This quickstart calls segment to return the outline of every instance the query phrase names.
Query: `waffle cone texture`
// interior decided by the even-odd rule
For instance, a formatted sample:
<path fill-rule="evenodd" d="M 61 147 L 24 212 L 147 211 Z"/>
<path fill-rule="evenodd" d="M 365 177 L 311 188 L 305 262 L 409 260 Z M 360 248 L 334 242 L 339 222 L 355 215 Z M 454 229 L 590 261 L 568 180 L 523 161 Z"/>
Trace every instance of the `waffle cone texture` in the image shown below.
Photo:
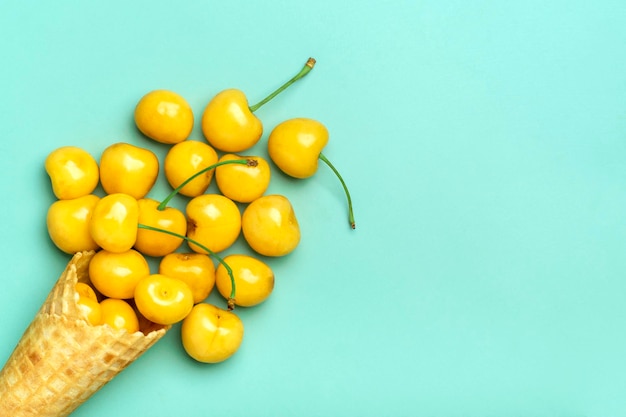
<path fill-rule="evenodd" d="M 116 330 L 106 325 L 92 326 L 83 317 L 76 303 L 78 296 L 75 290 L 76 282 L 89 282 L 88 266 L 94 252 L 84 252 L 74 255 L 22 337 L 0 373 L 0 417 L 64 417 L 70 414 L 93 394 L 129 365 L 164 335 L 168 329 L 147 322 L 140 331 L 130 334 L 123 330 Z"/>

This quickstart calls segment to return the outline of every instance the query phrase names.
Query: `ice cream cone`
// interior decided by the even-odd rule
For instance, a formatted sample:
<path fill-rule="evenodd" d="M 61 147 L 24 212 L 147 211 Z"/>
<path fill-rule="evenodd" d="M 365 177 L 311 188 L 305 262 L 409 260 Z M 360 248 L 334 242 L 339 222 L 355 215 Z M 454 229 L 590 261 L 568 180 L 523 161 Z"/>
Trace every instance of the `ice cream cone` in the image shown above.
<path fill-rule="evenodd" d="M 165 334 L 167 328 L 151 324 L 145 325 L 141 332 L 130 334 L 123 330 L 115 330 L 106 325 L 92 326 L 85 319 L 76 304 L 78 297 L 75 288 L 76 281 L 89 282 L 88 266 L 94 252 L 81 252 L 73 257 L 19 342 L 0 373 L 0 416 L 5 417 L 66 417 L 99 389 L 130 364 Z"/>

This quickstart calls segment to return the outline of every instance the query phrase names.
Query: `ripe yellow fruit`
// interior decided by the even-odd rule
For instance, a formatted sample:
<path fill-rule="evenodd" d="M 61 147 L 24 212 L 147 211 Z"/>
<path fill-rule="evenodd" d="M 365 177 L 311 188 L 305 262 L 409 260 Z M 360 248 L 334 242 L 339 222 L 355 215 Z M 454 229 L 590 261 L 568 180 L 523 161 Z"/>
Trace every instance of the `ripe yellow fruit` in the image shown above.
<path fill-rule="evenodd" d="M 244 326 L 240 318 L 232 312 L 220 309 L 212 304 L 198 303 L 183 321 L 181 328 L 181 337 L 184 349 L 191 357 L 200 362 L 209 363 L 216 363 L 224 361 L 233 355 L 239 348 L 242 342 L 244 334 Z"/>
<path fill-rule="evenodd" d="M 100 199 L 94 207 L 92 215 L 89 222 L 89 231 L 92 238 L 101 248 L 109 251 L 118 253 L 127 251 L 133 247 L 136 241 L 138 226 L 138 216 L 139 212 L 137 200 L 127 194 L 119 193 L 108 195 Z"/>
<path fill-rule="evenodd" d="M 245 240 L 253 250 L 262 255 L 275 257 L 289 254 L 298 246 L 301 234 L 298 222 L 293 208 L 287 197 L 280 195 L 267 195 L 259 198 L 248 205 L 242 216 L 242 229 Z"/>
<path fill-rule="evenodd" d="M 188 221 L 187 236 L 205 246 L 213 252 L 219 252 L 224 250 L 231 246 L 239 236 L 241 229 L 241 214 L 238 207 L 233 201 L 222 195 L 216 194 L 205 194 L 194 198 L 187 203 L 186 212 Z M 190 242 L 189 247 L 194 251 L 200 253 L 206 253 L 203 249 Z"/>
<path fill-rule="evenodd" d="M 235 286 L 236 292 L 234 301 L 235 305 L 246 307 L 257 305 L 267 299 L 273 291 L 275 279 L 272 269 L 266 264 L 260 260 L 247 255 L 229 255 L 224 258 L 224 262 L 231 268 L 235 282 Z M 216 275 L 216 286 L 219 292 L 224 298 L 229 299 L 231 294 L 232 286 L 230 277 L 224 265 L 220 264 L 217 268 Z"/>
<path fill-rule="evenodd" d="M 125 193 L 137 199 L 143 198 L 149 192 L 156 182 L 159 170 L 159 162 L 157 156 L 150 150 L 126 143 L 116 143 L 106 148 L 101 155 L 100 164 L 100 180 L 103 188 L 108 194 L 121 193 Z"/>
<path fill-rule="evenodd" d="M 58 199 L 73 199 L 87 195 L 92 193 L 98 185 L 99 177 L 99 169 L 96 160 L 86 151 L 80 148 L 73 146 L 65 146 L 52 151 L 47 157 L 45 161 L 45 169 L 50 178 L 53 192 Z"/>
<path fill-rule="evenodd" d="M 102 324 L 103 320 L 102 310 L 100 305 L 97 300 L 94 300 L 88 297 L 80 295 L 77 301 L 77 306 L 79 310 L 82 314 L 85 319 L 93 326 Z"/>
<path fill-rule="evenodd" d="M 175 233 L 182 236 L 186 235 L 187 221 L 183 213 L 179 210 L 173 207 L 167 207 L 162 210 L 157 209 L 160 203 L 152 199 L 145 198 L 138 200 L 138 223 L 159 229 Z M 137 232 L 137 237 L 134 248 L 145 255 L 155 257 L 164 256 L 175 251 L 183 242 L 182 238 L 167 233 L 139 228 Z"/>
<path fill-rule="evenodd" d="M 194 122 L 194 118 L 192 110 L 188 102 L 180 95 L 174 92 L 166 90 L 155 90 L 148 93 L 142 97 L 135 108 L 134 117 L 137 128 L 146 136 L 158 142 L 166 144 L 175 144 L 184 141 L 190 135 Z"/>
<path fill-rule="evenodd" d="M 63 200 L 58 200 L 51 204 L 48 210 L 46 220 L 48 233 L 51 239 L 56 246 L 65 253 L 72 254 L 82 251 L 95 250 L 100 246 L 95 242 L 90 233 L 89 224 L 93 211 L 100 198 L 92 193 L 84 196 L 73 199 Z"/>
<path fill-rule="evenodd" d="M 140 280 L 150 274 L 149 266 L 147 261 L 140 253 L 132 249 L 125 252 L 119 253 L 114 253 L 104 250 L 99 251 L 94 255 L 89 264 L 89 273 L 90 279 L 94 287 L 102 294 L 107 297 L 122 299 L 131 299 L 134 295 L 135 287 Z"/>
<path fill-rule="evenodd" d="M 152 274 L 140 280 L 135 289 L 134 299 L 139 312 L 146 318 L 155 323 L 165 325 L 170 325 L 178 322 L 184 319 L 189 313 L 193 307 L 193 295 L 191 290 L 185 282 L 159 274 Z"/>
<path fill-rule="evenodd" d="M 129 303 L 123 300 L 111 298 L 107 298 L 100 303 L 102 315 L 102 323 L 118 330 L 125 330 L 129 333 L 133 333 L 139 331 L 139 321 L 136 313 Z"/>
<path fill-rule="evenodd" d="M 215 148 L 224 152 L 240 152 L 248 149 L 257 143 L 263 134 L 263 125 L 259 118 L 250 111 L 246 96 L 242 91 L 235 89 L 227 89 L 217 94 L 206 106 L 202 118 L 202 131 L 208 143 Z"/>
<path fill-rule="evenodd" d="M 164 165 L 165 175 L 168 182 L 172 188 L 176 188 L 195 174 L 204 169 L 214 164 L 218 161 L 218 156 L 215 150 L 209 145 L 203 142 L 189 140 L 184 142 L 179 143 L 170 148 L 166 155 Z M 213 177 L 214 171 L 211 169 L 195 178 L 179 190 L 180 194 L 190 197 L 195 197 L 204 193 L 209 186 Z"/>
<path fill-rule="evenodd" d="M 248 203 L 262 196 L 269 186 L 271 176 L 271 172 L 269 164 L 264 158 L 257 156 L 239 156 L 235 154 L 227 154 L 220 157 L 220 162 L 229 160 L 246 159 L 253 160 L 257 163 L 253 165 L 232 164 L 222 165 L 216 168 L 215 175 L 217 185 L 221 193 L 232 200 L 242 203 Z"/>

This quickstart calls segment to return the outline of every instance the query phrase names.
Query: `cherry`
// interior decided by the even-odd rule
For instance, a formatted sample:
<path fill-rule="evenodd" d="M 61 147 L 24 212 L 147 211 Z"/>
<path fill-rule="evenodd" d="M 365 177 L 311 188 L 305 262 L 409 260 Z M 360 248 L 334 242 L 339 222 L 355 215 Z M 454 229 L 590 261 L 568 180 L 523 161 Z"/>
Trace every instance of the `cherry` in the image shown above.
<path fill-rule="evenodd" d="M 329 135 L 327 128 L 318 121 L 306 118 L 295 118 L 283 122 L 277 125 L 270 134 L 268 140 L 268 152 L 272 160 L 281 171 L 290 176 L 301 179 L 310 177 L 316 173 L 318 168 L 318 160 L 322 160 L 333 172 L 342 184 L 348 202 L 349 220 L 351 228 L 355 229 L 355 223 L 350 193 L 344 180 L 338 171 L 322 152 L 328 141 Z"/>
<path fill-rule="evenodd" d="M 203 133 L 208 142 L 216 149 L 226 152 L 235 153 L 247 150 L 258 142 L 263 132 L 263 126 L 261 120 L 253 113 L 291 85 L 309 73 L 315 64 L 316 60 L 310 57 L 303 68 L 292 78 L 268 96 L 253 106 L 249 106 L 246 96 L 243 92 L 237 89 L 226 89 L 217 94 L 206 106 L 202 116 L 201 124 Z"/>

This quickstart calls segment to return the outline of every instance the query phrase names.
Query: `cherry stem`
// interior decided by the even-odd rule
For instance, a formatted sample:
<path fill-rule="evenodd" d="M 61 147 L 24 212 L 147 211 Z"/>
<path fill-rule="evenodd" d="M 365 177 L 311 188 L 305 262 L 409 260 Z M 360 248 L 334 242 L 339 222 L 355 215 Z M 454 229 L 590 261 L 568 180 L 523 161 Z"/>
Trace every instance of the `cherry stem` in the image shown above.
<path fill-rule="evenodd" d="M 165 209 L 170 200 L 177 194 L 181 191 L 180 190 L 193 180 L 199 176 L 211 170 L 223 165 L 230 164 L 240 164 L 249 166 L 254 167 L 258 165 L 258 160 L 249 158 L 247 159 L 239 159 L 227 160 L 221 161 L 209 166 L 202 169 L 191 176 L 184 181 L 169 194 L 159 205 L 157 209 L 161 211 Z"/>
<path fill-rule="evenodd" d="M 345 192 L 348 204 L 349 214 L 349 220 L 350 226 L 353 230 L 356 227 L 354 217 L 351 197 L 347 186 L 345 182 L 339 172 L 329 160 L 321 153 L 319 155 L 319 159 L 326 163 L 335 174 L 338 178 L 342 185 Z"/>
<path fill-rule="evenodd" d="M 316 62 L 315 58 L 309 58 L 300 72 L 268 96 L 256 104 L 249 107 L 249 110 L 254 113 L 257 110 L 262 106 L 271 100 L 276 96 L 286 89 L 292 84 L 307 75 L 313 68 Z"/>
<path fill-rule="evenodd" d="M 236 291 L 236 286 L 234 276 L 231 267 L 218 255 L 216 253 L 197 241 L 186 236 L 164 229 L 162 229 L 139 223 L 138 228 L 149 230 L 166 234 L 182 239 L 199 247 L 205 251 L 219 262 L 226 270 L 230 278 L 231 284 L 231 290 L 229 298 L 227 301 L 228 309 L 233 311 L 235 303 L 234 303 Z"/>

